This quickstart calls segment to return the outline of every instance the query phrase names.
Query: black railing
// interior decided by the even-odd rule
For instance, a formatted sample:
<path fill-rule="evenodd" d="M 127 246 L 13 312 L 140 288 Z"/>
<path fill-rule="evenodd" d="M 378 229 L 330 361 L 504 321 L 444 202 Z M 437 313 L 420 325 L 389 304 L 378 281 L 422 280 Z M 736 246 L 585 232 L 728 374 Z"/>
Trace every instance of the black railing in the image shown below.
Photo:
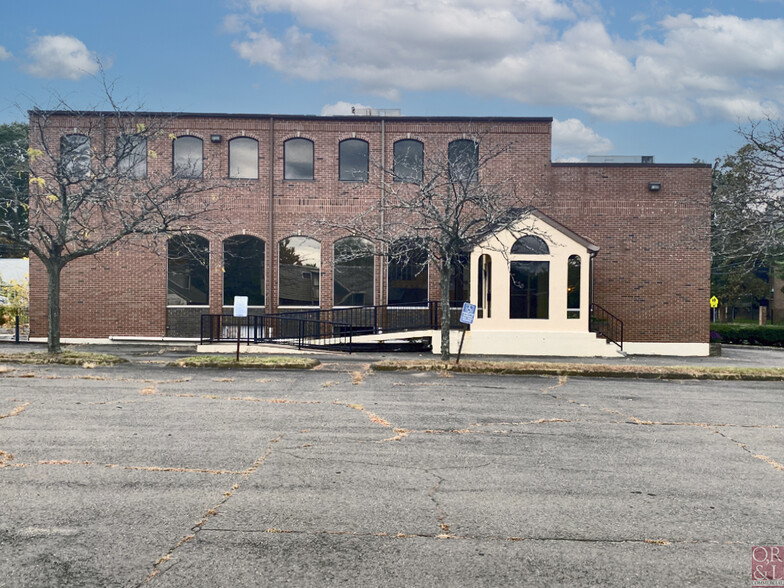
<path fill-rule="evenodd" d="M 295 345 L 300 348 L 328 345 L 335 347 L 350 347 L 352 338 L 357 336 L 421 330 L 438 330 L 440 326 L 440 301 L 430 301 L 417 303 L 293 311 L 236 318 L 230 315 L 201 315 L 201 343 L 236 342 L 238 337 L 247 343 L 278 343 Z M 459 326 L 460 308 L 450 308 L 450 323 L 453 328 Z"/>
<path fill-rule="evenodd" d="M 275 343 L 295 346 L 299 349 L 306 347 L 317 347 L 329 345 L 346 349 L 351 353 L 352 343 L 352 331 L 349 324 L 316 320 L 305 317 L 295 317 L 279 315 L 254 315 L 246 317 L 235 317 L 231 315 L 201 315 L 201 343 L 236 342 L 238 338 L 247 344 L 256 343 Z"/>
<path fill-rule="evenodd" d="M 591 304 L 590 321 L 589 329 L 618 346 L 622 352 L 623 349 L 623 341 L 624 331 L 623 321 L 596 303 Z"/>
<path fill-rule="evenodd" d="M 428 301 L 424 302 L 383 305 L 283 312 L 273 316 L 300 317 L 315 320 L 349 324 L 354 335 L 376 334 L 417 330 L 431 330 L 440 328 L 440 301 Z M 451 316 L 452 327 L 458 325 L 459 309 L 452 309 Z"/>

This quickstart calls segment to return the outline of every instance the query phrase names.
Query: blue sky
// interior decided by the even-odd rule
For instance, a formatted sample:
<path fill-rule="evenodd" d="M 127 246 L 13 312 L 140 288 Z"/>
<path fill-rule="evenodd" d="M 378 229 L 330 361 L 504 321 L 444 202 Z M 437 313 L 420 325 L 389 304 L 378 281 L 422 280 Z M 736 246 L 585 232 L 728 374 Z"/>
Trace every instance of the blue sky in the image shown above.
<path fill-rule="evenodd" d="M 768 116 L 780 119 L 784 110 L 784 0 L 642 0 L 214 0 L 132 0 L 126 1 L 44 0 L 32 3 L 7 3 L 0 19 L 0 123 L 23 119 L 27 107 L 54 107 L 53 96 L 60 95 L 76 108 L 102 107 L 100 88 L 95 75 L 100 60 L 107 78 L 115 83 L 115 95 L 147 110 L 295 114 L 346 113 L 351 105 L 401 109 L 404 115 L 554 116 L 554 158 L 577 161 L 589 154 L 654 155 L 657 162 L 691 162 L 695 157 L 709 162 L 740 147 L 739 125 Z"/>

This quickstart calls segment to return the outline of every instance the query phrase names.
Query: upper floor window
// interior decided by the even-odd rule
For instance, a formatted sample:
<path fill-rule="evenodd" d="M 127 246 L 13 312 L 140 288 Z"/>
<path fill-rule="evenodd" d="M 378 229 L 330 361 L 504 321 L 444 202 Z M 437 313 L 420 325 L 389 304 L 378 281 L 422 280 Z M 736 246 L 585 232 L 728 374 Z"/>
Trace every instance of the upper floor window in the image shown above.
<path fill-rule="evenodd" d="M 188 136 L 177 137 L 173 142 L 173 171 L 174 175 L 180 178 L 201 178 L 203 173 L 203 147 L 202 140 L 196 137 Z"/>
<path fill-rule="evenodd" d="M 478 151 L 478 145 L 475 141 L 466 139 L 460 139 L 449 143 L 448 151 L 450 179 L 455 182 L 474 182 L 478 181 L 478 170 L 479 166 Z"/>
<path fill-rule="evenodd" d="M 364 182 L 368 181 L 369 159 L 369 146 L 366 141 L 358 139 L 348 139 L 340 142 L 339 147 L 339 180 L 344 181 L 359 181 Z"/>
<path fill-rule="evenodd" d="M 145 137 L 141 137 L 130 135 L 122 135 L 116 138 L 116 151 L 117 171 L 121 175 L 136 179 L 143 178 L 147 176 L 147 141 Z"/>
<path fill-rule="evenodd" d="M 246 137 L 238 137 L 229 141 L 229 177 L 243 179 L 258 179 L 259 174 L 258 169 L 258 142 L 254 139 Z"/>
<path fill-rule="evenodd" d="M 512 248 L 510 253 L 515 254 L 545 255 L 549 254 L 549 247 L 543 239 L 534 235 L 525 235 L 517 239 Z"/>
<path fill-rule="evenodd" d="M 61 137 L 60 162 L 62 172 L 69 181 L 76 181 L 84 179 L 88 177 L 90 173 L 91 147 L 90 142 L 90 138 L 81 134 L 71 134 Z"/>
<path fill-rule="evenodd" d="M 284 179 L 289 180 L 310 180 L 314 179 L 314 145 L 312 141 L 302 138 L 293 138 L 284 142 Z"/>
<path fill-rule="evenodd" d="M 423 181 L 424 169 L 424 150 L 423 143 L 419 141 L 410 139 L 395 141 L 394 146 L 394 182 L 420 183 Z"/>

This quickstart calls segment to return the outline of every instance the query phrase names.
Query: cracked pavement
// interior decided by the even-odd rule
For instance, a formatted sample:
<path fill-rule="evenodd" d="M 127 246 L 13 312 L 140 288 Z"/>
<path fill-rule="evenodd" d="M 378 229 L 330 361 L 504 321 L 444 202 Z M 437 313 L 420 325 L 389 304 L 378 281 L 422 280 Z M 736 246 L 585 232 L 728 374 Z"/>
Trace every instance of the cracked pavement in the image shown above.
<path fill-rule="evenodd" d="M 426 586 L 590 586 L 750 585 L 750 547 L 784 543 L 781 491 L 784 484 L 784 407 L 782 383 L 630 380 L 422 373 L 372 373 L 366 364 L 342 360 L 308 372 L 193 370 L 134 364 L 88 370 L 63 366 L 13 366 L 0 374 L 0 559 L 3 563 L 0 587 L 35 586 Z"/>

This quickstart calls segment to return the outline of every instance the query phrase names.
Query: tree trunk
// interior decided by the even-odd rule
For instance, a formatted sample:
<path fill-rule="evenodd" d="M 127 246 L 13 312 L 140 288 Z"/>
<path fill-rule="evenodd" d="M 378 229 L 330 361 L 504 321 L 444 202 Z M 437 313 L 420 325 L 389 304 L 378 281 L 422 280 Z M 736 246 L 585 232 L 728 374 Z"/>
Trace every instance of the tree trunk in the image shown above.
<path fill-rule="evenodd" d="M 49 261 L 44 263 L 47 271 L 48 285 L 48 296 L 47 300 L 48 320 L 48 327 L 47 338 L 48 352 L 53 354 L 61 352 L 60 335 L 60 282 L 62 265 L 56 262 Z"/>
<path fill-rule="evenodd" d="M 441 263 L 440 274 L 440 285 L 441 289 L 440 304 L 441 316 L 440 314 L 441 337 L 441 361 L 448 362 L 450 358 L 450 325 L 451 321 L 450 312 L 449 288 L 452 275 L 452 264 L 445 260 Z"/>

